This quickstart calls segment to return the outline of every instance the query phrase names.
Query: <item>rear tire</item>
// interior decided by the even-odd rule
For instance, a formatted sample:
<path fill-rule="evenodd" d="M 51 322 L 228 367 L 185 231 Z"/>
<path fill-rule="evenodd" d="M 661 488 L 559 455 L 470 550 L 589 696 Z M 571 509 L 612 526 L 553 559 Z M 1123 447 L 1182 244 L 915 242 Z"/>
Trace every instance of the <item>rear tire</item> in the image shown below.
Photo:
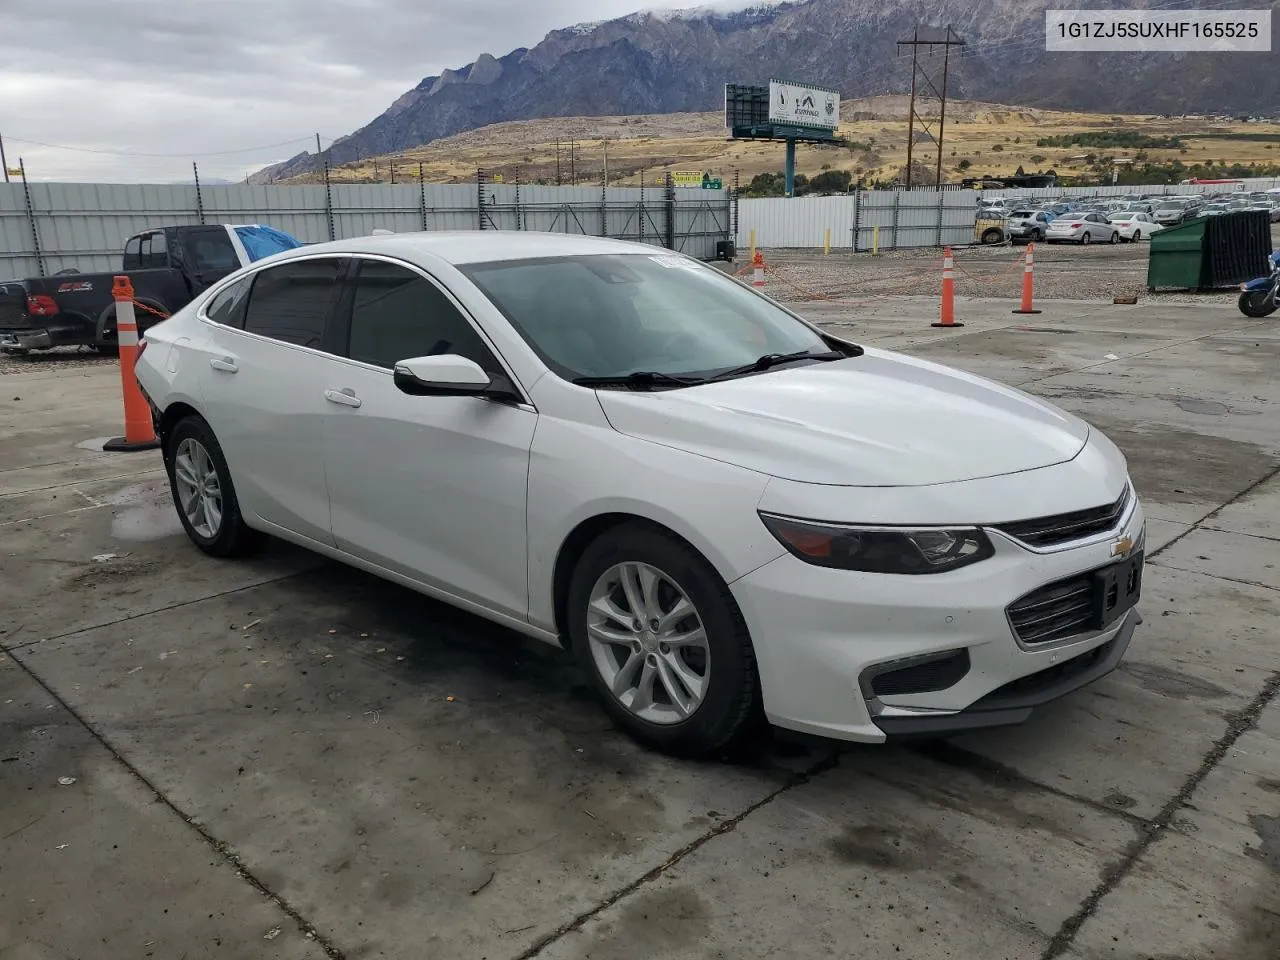
<path fill-rule="evenodd" d="M 255 552 L 265 542 L 265 535 L 245 524 L 224 455 L 216 437 L 206 421 L 197 416 L 188 416 L 179 422 L 165 437 L 164 458 L 169 477 L 174 504 L 185 531 L 196 546 L 209 555 L 219 557 L 243 556 Z"/>
<path fill-rule="evenodd" d="M 1092 240 L 1090 233 L 1086 232 L 1082 236 L 1080 243 L 1083 245 L 1087 245 L 1091 244 Z"/>
<path fill-rule="evenodd" d="M 981 233 L 981 243 L 987 245 L 992 245 L 1001 243 L 1003 239 L 1003 233 L 998 229 L 990 228 Z"/>
<path fill-rule="evenodd" d="M 615 724 L 641 743 L 676 756 L 701 757 L 722 750 L 751 730 L 762 716 L 760 686 L 752 643 L 743 616 L 727 585 L 708 562 L 673 534 L 638 520 L 608 530 L 585 550 L 573 573 L 568 600 L 568 631 L 574 652 L 602 706 Z M 654 632 L 652 625 L 673 611 L 682 594 L 690 613 Z M 633 579 L 630 594 L 623 585 L 631 573 L 645 572 L 649 580 Z M 679 638 L 694 636 L 701 625 L 701 647 Z M 654 583 L 651 602 L 640 594 L 645 583 Z M 633 610 L 632 596 L 643 610 Z"/>
<path fill-rule="evenodd" d="M 1140 229 L 1135 231 L 1132 238 L 1132 242 L 1136 243 L 1141 241 L 1142 237 Z"/>

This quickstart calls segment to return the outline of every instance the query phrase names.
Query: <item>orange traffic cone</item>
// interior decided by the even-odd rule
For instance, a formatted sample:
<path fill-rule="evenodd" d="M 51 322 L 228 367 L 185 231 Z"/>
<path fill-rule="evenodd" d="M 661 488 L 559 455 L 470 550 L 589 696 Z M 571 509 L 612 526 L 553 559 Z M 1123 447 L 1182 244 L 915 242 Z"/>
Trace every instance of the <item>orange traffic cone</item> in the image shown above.
<path fill-rule="evenodd" d="M 1034 244 L 1028 243 L 1025 257 L 1022 292 L 1020 308 L 1011 311 L 1015 314 L 1038 314 L 1042 311 L 1033 308 Z"/>
<path fill-rule="evenodd" d="M 752 262 L 753 270 L 753 276 L 752 285 L 756 287 L 764 287 L 766 284 L 765 276 L 766 266 L 762 251 L 757 250 Z"/>
<path fill-rule="evenodd" d="M 137 382 L 135 368 L 139 350 L 139 338 L 134 306 L 134 290 L 129 276 L 115 276 L 113 282 L 112 293 L 115 301 L 117 337 L 125 419 L 125 435 L 107 441 L 103 447 L 104 451 L 131 452 L 155 449 L 160 445 L 154 431 L 150 407 Z"/>
<path fill-rule="evenodd" d="M 940 321 L 932 324 L 933 327 L 952 328 L 965 326 L 964 324 L 955 320 L 954 305 L 954 262 L 951 248 L 948 246 L 944 248 L 941 310 Z"/>

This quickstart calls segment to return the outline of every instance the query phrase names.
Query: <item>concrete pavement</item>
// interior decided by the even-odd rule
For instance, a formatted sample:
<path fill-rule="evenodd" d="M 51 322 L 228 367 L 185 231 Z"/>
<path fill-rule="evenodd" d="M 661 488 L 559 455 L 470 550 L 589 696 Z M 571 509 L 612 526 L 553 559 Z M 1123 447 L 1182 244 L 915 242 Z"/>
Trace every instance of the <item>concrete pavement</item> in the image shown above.
<path fill-rule="evenodd" d="M 1124 448 L 1152 523 L 1143 624 L 1120 670 L 1015 728 L 927 746 L 841 749 L 777 739 L 721 763 L 682 763 L 643 751 L 611 730 L 565 656 L 406 591 L 277 543 L 250 563 L 217 562 L 201 555 L 179 534 L 157 454 L 105 455 L 88 443 L 120 429 L 116 367 L 36 358 L 0 378 L 0 948 L 2 960 L 84 957 L 612 958 L 901 957 L 1275 960 L 1280 954 L 1280 433 L 1280 326 L 1221 308 L 1044 302 L 1041 316 L 1014 317 L 1007 302 L 960 301 L 961 330 L 932 329 L 936 300 L 889 298 L 859 305 L 807 304 L 802 311 L 851 339 L 939 360 L 1017 385 L 1087 417 Z"/>

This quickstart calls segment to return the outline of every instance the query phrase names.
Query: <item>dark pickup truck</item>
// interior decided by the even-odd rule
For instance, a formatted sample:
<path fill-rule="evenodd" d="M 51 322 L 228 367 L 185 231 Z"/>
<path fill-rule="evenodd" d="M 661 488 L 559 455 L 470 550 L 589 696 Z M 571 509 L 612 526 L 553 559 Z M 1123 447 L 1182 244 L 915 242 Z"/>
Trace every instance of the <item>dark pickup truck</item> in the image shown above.
<path fill-rule="evenodd" d="M 85 274 L 72 270 L 50 277 L 0 281 L 0 351 L 18 353 L 74 345 L 87 345 L 107 354 L 116 352 L 115 307 L 112 292 L 113 276 L 128 275 L 133 285 L 140 332 L 189 303 L 199 293 L 241 267 L 272 254 L 302 245 L 294 238 L 271 227 L 259 225 L 212 225 L 204 226 L 173 226 L 149 230 L 127 240 L 120 272 Z"/>

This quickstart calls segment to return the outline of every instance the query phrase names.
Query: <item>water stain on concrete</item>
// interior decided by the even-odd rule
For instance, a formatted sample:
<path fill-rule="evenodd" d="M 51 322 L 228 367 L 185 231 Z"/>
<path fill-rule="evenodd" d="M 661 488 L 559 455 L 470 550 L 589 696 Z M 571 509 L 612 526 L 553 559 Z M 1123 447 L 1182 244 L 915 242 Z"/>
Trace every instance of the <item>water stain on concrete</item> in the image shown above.
<path fill-rule="evenodd" d="M 1135 661 L 1123 661 L 1118 670 L 1131 676 L 1147 690 L 1176 700 L 1199 699 L 1221 699 L 1232 695 L 1225 688 L 1187 674 L 1154 664 Z"/>
<path fill-rule="evenodd" d="M 1280 794 L 1280 779 L 1261 778 L 1257 780 L 1257 785 L 1263 790 L 1271 793 Z"/>
<path fill-rule="evenodd" d="M 125 487 L 104 500 L 109 506 L 124 508 L 117 511 L 113 517 L 111 531 L 113 537 L 135 542 L 156 540 L 183 534 L 184 530 L 173 502 L 168 482 L 164 479 Z"/>
<path fill-rule="evenodd" d="M 1114 417 L 1095 408 L 1084 409 L 1072 404 L 1068 395 L 1060 403 L 1104 432 L 1126 454 L 1135 483 L 1142 497 L 1165 503 L 1224 503 L 1273 471 L 1280 461 L 1266 449 L 1256 444 L 1156 423 L 1145 423 L 1140 429 L 1119 414 Z"/>
<path fill-rule="evenodd" d="M 1225 416 L 1232 412 L 1228 405 L 1217 401 L 1211 401 L 1192 398 L 1177 398 L 1173 401 L 1179 408 L 1186 412 L 1197 414 L 1213 416 Z"/>
<path fill-rule="evenodd" d="M 851 865 L 906 871 L 913 871 L 928 866 L 920 851 L 929 844 L 922 842 L 918 844 L 905 838 L 900 831 L 891 827 L 864 825 L 846 827 L 839 835 L 830 841 L 830 849 L 841 862 Z"/>
<path fill-rule="evenodd" d="M 1274 872 L 1280 875 L 1280 816 L 1251 815 L 1249 819 L 1250 825 L 1260 838 L 1260 846 L 1245 849 L 1246 856 L 1260 862 Z"/>
<path fill-rule="evenodd" d="M 643 945 L 642 954 L 649 956 L 690 956 L 710 933 L 710 912 L 706 903 L 692 886 L 678 885 L 646 893 L 625 901 L 619 916 L 600 931 L 595 941 L 582 952 L 589 957 L 610 958 L 635 956 L 639 946 Z"/>

